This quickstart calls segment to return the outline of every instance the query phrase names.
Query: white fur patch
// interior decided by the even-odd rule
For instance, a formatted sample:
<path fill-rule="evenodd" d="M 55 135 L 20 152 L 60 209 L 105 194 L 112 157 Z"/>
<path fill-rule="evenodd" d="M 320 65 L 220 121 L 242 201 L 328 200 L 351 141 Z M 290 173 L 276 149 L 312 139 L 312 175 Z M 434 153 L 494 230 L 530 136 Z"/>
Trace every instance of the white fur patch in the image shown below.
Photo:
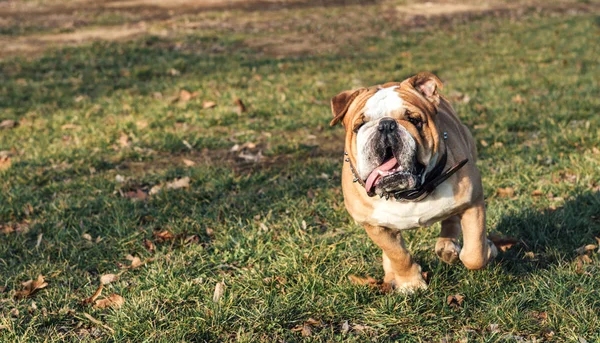
<path fill-rule="evenodd" d="M 395 90 L 399 86 L 391 86 L 393 87 L 383 88 L 378 91 L 366 102 L 364 114 L 370 120 L 378 119 L 389 115 L 390 113 L 403 107 L 403 101 L 402 99 Z"/>
<path fill-rule="evenodd" d="M 437 187 L 436 190 L 425 199 L 417 202 L 398 202 L 392 199 L 388 200 L 377 198 L 375 201 L 371 224 L 401 230 L 409 229 L 428 226 L 453 211 L 462 204 L 457 203 L 455 199 L 451 183 L 447 181 Z"/>

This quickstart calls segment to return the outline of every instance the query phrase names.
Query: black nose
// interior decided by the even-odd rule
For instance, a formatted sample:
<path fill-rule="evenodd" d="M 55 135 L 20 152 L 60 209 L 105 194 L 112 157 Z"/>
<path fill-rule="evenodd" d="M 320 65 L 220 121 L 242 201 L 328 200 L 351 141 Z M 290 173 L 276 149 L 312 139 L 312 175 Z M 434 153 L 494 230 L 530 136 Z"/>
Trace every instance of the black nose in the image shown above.
<path fill-rule="evenodd" d="M 392 133 L 397 128 L 397 124 L 395 120 L 393 119 L 382 119 L 379 123 L 378 129 L 381 133 L 386 135 Z"/>

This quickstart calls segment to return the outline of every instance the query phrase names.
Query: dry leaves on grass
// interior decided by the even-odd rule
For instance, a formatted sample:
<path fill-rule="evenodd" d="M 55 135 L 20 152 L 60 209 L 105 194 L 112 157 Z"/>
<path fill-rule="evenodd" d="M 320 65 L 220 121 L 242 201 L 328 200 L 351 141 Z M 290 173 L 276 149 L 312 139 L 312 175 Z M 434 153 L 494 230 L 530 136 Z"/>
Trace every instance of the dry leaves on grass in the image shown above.
<path fill-rule="evenodd" d="M 194 161 L 187 159 L 184 158 L 183 161 L 184 164 L 189 167 L 195 166 L 197 164 Z"/>
<path fill-rule="evenodd" d="M 113 293 L 106 298 L 100 300 L 96 300 L 94 306 L 92 307 L 98 309 L 113 308 L 119 308 L 124 304 L 125 300 L 124 298 L 117 294 Z"/>
<path fill-rule="evenodd" d="M 65 124 L 61 126 L 61 130 L 79 130 L 81 128 L 80 126 L 75 124 L 69 123 L 70 124 Z"/>
<path fill-rule="evenodd" d="M 107 285 L 118 280 L 120 275 L 116 274 L 105 274 L 100 277 L 100 284 L 92 296 L 83 300 L 82 303 L 84 305 L 88 304 L 95 303 L 94 307 L 96 307 L 99 301 L 95 301 L 101 294 L 105 284 L 106 285 Z"/>
<path fill-rule="evenodd" d="M 6 170 L 10 167 L 12 163 L 11 161 L 11 157 L 6 155 L 7 156 L 4 156 L 0 155 L 0 171 L 5 170 Z"/>
<path fill-rule="evenodd" d="M 247 112 L 247 108 L 243 101 L 239 98 L 237 98 L 234 102 L 237 107 L 237 113 L 240 114 L 245 113 Z"/>
<path fill-rule="evenodd" d="M 457 308 L 461 307 L 463 303 L 465 298 L 461 295 L 460 294 L 456 294 L 454 295 L 449 295 L 447 298 L 447 303 L 450 307 Z"/>
<path fill-rule="evenodd" d="M 310 318 L 307 320 L 302 324 L 295 327 L 291 329 L 291 331 L 296 332 L 301 332 L 302 336 L 304 337 L 308 337 L 312 335 L 312 327 L 322 327 L 324 324 L 320 321 L 314 319 L 314 318 Z"/>
<path fill-rule="evenodd" d="M 189 91 L 185 90 L 180 90 L 179 96 L 178 96 L 177 100 L 181 102 L 187 102 L 194 98 L 198 96 L 199 93 L 197 92 L 190 93 Z"/>
<path fill-rule="evenodd" d="M 511 248 L 519 242 L 517 239 L 509 237 L 501 237 L 494 233 L 490 234 L 489 239 L 497 248 L 503 252 L 505 252 L 509 249 Z"/>
<path fill-rule="evenodd" d="M 146 248 L 148 252 L 153 253 L 155 249 L 155 245 L 154 244 L 151 240 L 147 239 L 144 239 L 143 244 L 144 242 L 144 247 Z"/>
<path fill-rule="evenodd" d="M 179 178 L 181 179 L 176 179 L 171 182 L 166 183 L 164 187 L 161 185 L 157 185 L 153 187 L 152 188 L 149 193 L 151 195 L 157 194 L 161 192 L 163 188 L 170 190 L 175 190 L 185 188 L 189 188 L 190 178 L 186 176 L 187 177 Z"/>
<path fill-rule="evenodd" d="M 24 289 L 16 292 L 14 297 L 18 299 L 23 299 L 32 296 L 35 292 L 48 286 L 48 282 L 45 282 L 44 276 L 40 274 L 36 280 L 31 280 L 21 283 Z"/>
<path fill-rule="evenodd" d="M 116 281 L 119 279 L 119 274 L 105 274 L 101 276 L 100 279 L 101 284 L 106 285 Z"/>
<path fill-rule="evenodd" d="M 215 286 L 214 292 L 213 295 L 213 302 L 217 303 L 221 299 L 224 294 L 225 287 L 225 283 L 223 282 L 218 282 Z"/>
<path fill-rule="evenodd" d="M 145 200 L 148 198 L 148 194 L 142 190 L 141 189 L 137 189 L 134 191 L 130 191 L 123 193 L 121 193 L 123 197 L 131 199 L 140 200 Z"/>
<path fill-rule="evenodd" d="M 18 122 L 17 122 L 13 120 L 8 120 L 4 120 L 1 122 L 0 123 L 0 130 L 3 129 L 11 129 L 16 127 L 17 125 L 18 127 Z"/>
<path fill-rule="evenodd" d="M 204 101 L 202 105 L 203 109 L 207 109 L 212 108 L 217 106 L 216 102 L 210 101 Z"/>
<path fill-rule="evenodd" d="M 575 250 L 576 253 L 581 256 L 586 255 L 592 252 L 598 248 L 598 245 L 592 244 L 589 244 L 582 246 Z"/>
<path fill-rule="evenodd" d="M 122 148 L 129 147 L 131 143 L 127 134 L 123 133 L 121 133 L 119 138 L 118 141 L 119 144 Z"/>
<path fill-rule="evenodd" d="M 533 196 L 542 196 L 543 194 L 544 193 L 540 190 L 535 190 L 530 194 Z"/>
<path fill-rule="evenodd" d="M 515 192 L 513 188 L 511 187 L 508 187 L 504 188 L 498 188 L 497 191 L 497 195 L 501 198 L 513 198 L 515 194 Z"/>
<path fill-rule="evenodd" d="M 143 265 L 144 264 L 139 257 L 135 256 L 135 257 L 131 255 L 127 255 L 126 258 L 127 260 L 131 261 L 131 264 L 124 268 L 130 269 L 134 269 L 139 267 Z"/>
<path fill-rule="evenodd" d="M 160 243 L 174 239 L 175 237 L 172 233 L 167 230 L 163 230 L 161 231 L 157 231 L 153 232 L 153 235 L 158 243 Z"/>
<path fill-rule="evenodd" d="M 101 283 L 92 296 L 83 300 L 82 303 L 84 305 L 92 303 L 101 295 L 103 288 L 103 283 Z"/>
<path fill-rule="evenodd" d="M 392 291 L 391 284 L 382 282 L 384 281 L 379 281 L 369 276 L 365 278 L 359 277 L 355 275 L 349 275 L 348 278 L 352 284 L 359 285 L 367 285 L 372 288 L 376 289 L 384 293 L 388 293 Z"/>

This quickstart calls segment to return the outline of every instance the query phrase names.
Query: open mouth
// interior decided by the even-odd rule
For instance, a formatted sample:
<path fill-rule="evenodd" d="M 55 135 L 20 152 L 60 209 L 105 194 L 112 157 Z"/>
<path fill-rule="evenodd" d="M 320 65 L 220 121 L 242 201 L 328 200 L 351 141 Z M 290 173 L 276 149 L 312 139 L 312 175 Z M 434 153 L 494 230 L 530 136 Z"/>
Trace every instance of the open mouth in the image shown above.
<path fill-rule="evenodd" d="M 384 177 L 392 175 L 399 172 L 406 172 L 404 168 L 398 164 L 397 160 L 394 156 L 391 147 L 387 147 L 385 157 L 382 164 L 374 169 L 367 178 L 365 182 L 365 188 L 368 193 L 373 193 L 373 190 L 377 185 Z"/>

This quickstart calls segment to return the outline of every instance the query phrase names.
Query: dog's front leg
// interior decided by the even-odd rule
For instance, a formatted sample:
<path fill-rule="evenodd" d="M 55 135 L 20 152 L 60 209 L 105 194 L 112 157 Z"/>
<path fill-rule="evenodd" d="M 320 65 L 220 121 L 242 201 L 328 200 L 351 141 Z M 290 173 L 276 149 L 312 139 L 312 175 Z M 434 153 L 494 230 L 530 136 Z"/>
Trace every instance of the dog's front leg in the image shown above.
<path fill-rule="evenodd" d="M 463 247 L 459 255 L 460 259 L 467 268 L 473 270 L 482 268 L 497 255 L 497 249 L 487 238 L 485 224 L 486 220 L 485 215 L 485 210 L 483 201 L 481 201 L 464 211 L 461 216 L 461 225 L 463 233 Z"/>
<path fill-rule="evenodd" d="M 385 273 L 384 282 L 391 283 L 395 290 L 402 293 L 412 293 L 418 289 L 425 289 L 427 285 L 421 274 L 421 267 L 415 263 L 409 253 L 406 249 L 400 231 L 378 226 L 364 225 L 368 235 L 383 251 L 383 266 Z"/>

